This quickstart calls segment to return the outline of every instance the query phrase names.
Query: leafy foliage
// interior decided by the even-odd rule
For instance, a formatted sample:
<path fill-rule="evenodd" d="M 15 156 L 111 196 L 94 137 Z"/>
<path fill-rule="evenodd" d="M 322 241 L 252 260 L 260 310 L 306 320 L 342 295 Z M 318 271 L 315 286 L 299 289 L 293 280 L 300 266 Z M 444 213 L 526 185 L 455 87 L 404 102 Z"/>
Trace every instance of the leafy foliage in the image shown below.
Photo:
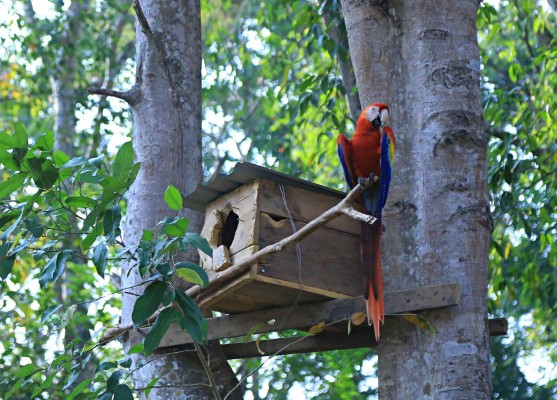
<path fill-rule="evenodd" d="M 101 278 L 121 265 L 139 269 L 146 285 L 144 293 L 137 299 L 132 316 L 135 327 L 140 327 L 161 307 L 167 307 L 159 315 L 145 340 L 144 352 L 148 354 L 153 352 L 174 320 L 198 342 L 203 342 L 207 334 L 207 325 L 197 305 L 182 290 L 172 285 L 173 274 L 206 286 L 208 279 L 203 269 L 192 263 L 173 263 L 176 252 L 187 252 L 192 247 L 209 251 L 209 244 L 201 236 L 187 232 L 188 220 L 178 217 L 161 221 L 159 231 L 145 231 L 139 246 L 126 246 L 121 236 L 120 224 L 122 216 L 123 196 L 137 175 L 140 165 L 133 162 L 133 150 L 130 141 L 119 148 L 110 170 L 102 158 L 89 159 L 78 157 L 71 159 L 64 153 L 54 149 L 54 141 L 41 135 L 36 139 L 29 136 L 22 124 L 16 123 L 11 133 L 2 133 L 2 172 L 6 178 L 2 184 L 4 195 L 0 207 L 4 211 L 0 239 L 0 263 L 3 309 L 2 314 L 17 327 L 21 321 L 18 312 L 24 312 L 26 319 L 37 313 L 40 329 L 47 338 L 52 331 L 60 333 L 81 321 L 74 319 L 76 304 L 52 304 L 51 288 L 63 275 L 67 268 L 94 268 Z M 94 343 L 81 344 L 77 337 L 51 361 L 46 361 L 45 350 L 37 343 L 42 355 L 35 363 L 23 365 L 11 375 L 2 375 L 0 387 L 8 400 L 26 386 L 33 390 L 30 397 L 36 397 L 44 391 L 65 393 L 70 399 L 87 393 L 91 397 L 122 399 L 134 398 L 131 389 L 121 381 L 125 370 L 130 370 L 131 362 L 102 362 L 97 368 L 93 379 L 78 380 L 85 367 L 102 348 Z M 21 301 L 15 291 L 3 289 L 21 287 L 27 278 L 38 279 L 40 290 L 31 296 L 50 298 L 50 301 L 41 301 L 41 310 L 32 309 L 25 300 Z M 16 367 L 15 361 L 21 357 L 21 349 L 15 346 L 5 350 L 2 362 Z M 72 218 L 78 219 L 79 232 L 73 232 Z M 73 236 L 72 248 L 68 248 L 67 233 Z M 6 334 L 17 338 L 17 328 Z M 105 381 L 106 371 L 117 367 Z M 81 294 L 89 301 L 90 289 Z M 73 261 L 90 261 L 89 267 Z M 15 302 L 15 306 L 5 307 L 7 300 Z M 19 178 L 17 186 L 12 184 L 14 176 Z M 4 336 L 1 343 L 9 343 Z"/>

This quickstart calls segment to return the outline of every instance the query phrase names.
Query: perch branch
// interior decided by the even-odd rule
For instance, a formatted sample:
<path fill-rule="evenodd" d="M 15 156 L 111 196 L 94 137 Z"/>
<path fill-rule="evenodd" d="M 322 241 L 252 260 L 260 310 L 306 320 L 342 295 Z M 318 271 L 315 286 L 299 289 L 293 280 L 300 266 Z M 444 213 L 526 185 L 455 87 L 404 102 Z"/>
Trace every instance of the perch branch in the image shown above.
<path fill-rule="evenodd" d="M 140 90 L 138 85 L 134 85 L 130 90 L 123 92 L 106 88 L 95 87 L 91 87 L 87 89 L 90 94 L 95 94 L 103 96 L 109 96 L 121 99 L 127 102 L 131 106 L 132 106 L 138 103 L 140 96 Z"/>
<path fill-rule="evenodd" d="M 210 281 L 207 287 L 211 287 L 222 281 L 227 280 L 234 276 L 242 273 L 263 258 L 267 256 L 281 251 L 299 242 L 316 230 L 336 218 L 344 214 L 361 221 L 371 224 L 375 223 L 375 218 L 355 210 L 352 205 L 365 189 L 371 185 L 369 179 L 362 184 L 357 184 L 347 195 L 344 199 L 335 206 L 326 211 L 293 234 L 272 245 L 267 246 L 246 259 L 230 267 L 218 275 L 214 279 Z M 128 324 L 112 328 L 106 331 L 99 341 L 100 344 L 106 344 L 123 333 L 134 329 L 133 324 Z M 201 287 L 197 285 L 190 288 L 185 292 L 194 299 L 201 291 Z M 153 323 L 161 312 L 172 305 L 157 310 L 145 323 L 143 326 L 148 325 Z M 379 179 L 374 176 L 374 184 Z"/>
<path fill-rule="evenodd" d="M 267 246 L 239 263 L 230 267 L 218 275 L 212 280 L 208 284 L 207 288 L 215 285 L 232 277 L 242 273 L 263 258 L 270 255 L 281 251 L 299 242 L 316 230 L 336 218 L 343 214 L 347 215 L 358 220 L 371 224 L 375 222 L 375 218 L 366 215 L 355 210 L 351 205 L 356 200 L 369 184 L 369 180 L 366 180 L 366 187 L 359 184 L 354 187 L 342 201 L 305 225 L 305 226 L 293 234 L 272 245 Z M 188 289 L 186 292 L 191 298 L 196 297 L 200 293 L 202 288 L 197 285 Z M 377 181 L 377 176 L 374 181 Z"/>

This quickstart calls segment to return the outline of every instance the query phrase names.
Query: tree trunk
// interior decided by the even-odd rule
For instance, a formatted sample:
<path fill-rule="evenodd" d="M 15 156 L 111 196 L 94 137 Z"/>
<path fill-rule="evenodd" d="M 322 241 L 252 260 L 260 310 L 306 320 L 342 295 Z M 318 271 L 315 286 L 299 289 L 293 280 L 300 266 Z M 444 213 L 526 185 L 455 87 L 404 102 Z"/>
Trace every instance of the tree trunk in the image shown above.
<path fill-rule="evenodd" d="M 125 243 L 137 244 L 141 238 L 143 229 L 152 229 L 161 219 L 172 214 L 163 200 L 163 195 L 168 185 L 173 184 L 184 193 L 192 192 L 202 179 L 201 152 L 201 46 L 200 5 L 199 0 L 182 0 L 171 2 L 163 0 L 142 0 L 141 4 L 147 25 L 138 23 L 136 32 L 137 68 L 136 86 L 128 94 L 127 100 L 131 104 L 134 117 L 134 145 L 137 161 L 142 162 L 139 174 L 129 193 L 125 232 Z M 153 378 L 158 377 L 157 388 L 151 392 L 149 398 L 164 399 L 214 399 L 212 392 L 207 385 L 207 376 L 196 354 L 190 351 L 174 354 L 157 352 L 149 363 L 138 369 L 134 375 L 135 388 L 145 387 Z M 212 370 L 217 380 L 220 392 L 226 394 L 237 381 L 233 373 L 218 347 L 210 346 L 209 352 Z M 122 319 L 124 324 L 131 322 L 131 316 L 135 300 L 142 288 L 127 290 L 122 305 Z M 122 270 L 122 287 L 128 287 L 143 281 L 135 268 L 129 273 Z M 186 210 L 185 214 L 190 220 L 190 231 L 201 231 L 203 214 Z M 141 356 L 134 356 L 134 367 L 149 360 Z M 196 253 L 186 255 L 195 261 Z M 231 399 L 242 395 L 240 390 Z M 129 348 L 129 342 L 125 338 L 125 346 Z"/>
<path fill-rule="evenodd" d="M 387 317 L 378 347 L 379 363 L 379 398 L 386 399 L 433 398 L 438 399 L 489 399 L 491 392 L 489 346 L 487 323 L 487 267 L 491 228 L 486 178 L 486 141 L 483 130 L 483 115 L 480 92 L 480 68 L 476 26 L 477 0 L 449 1 L 357 1 L 343 0 L 342 4 L 362 107 L 377 100 L 391 105 L 391 121 L 397 140 L 397 151 L 394 176 L 386 210 L 386 230 L 382 244 L 385 287 L 388 291 L 456 281 L 461 285 L 461 302 L 458 306 L 422 314 L 440 331 L 437 336 L 410 324 L 399 317 Z"/>

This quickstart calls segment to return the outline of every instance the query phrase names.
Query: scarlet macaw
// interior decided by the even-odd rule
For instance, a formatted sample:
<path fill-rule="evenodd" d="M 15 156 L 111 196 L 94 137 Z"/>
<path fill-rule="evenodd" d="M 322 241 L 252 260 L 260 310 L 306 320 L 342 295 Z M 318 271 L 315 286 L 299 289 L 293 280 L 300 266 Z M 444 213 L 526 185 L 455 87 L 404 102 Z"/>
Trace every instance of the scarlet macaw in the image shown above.
<path fill-rule="evenodd" d="M 368 323 L 374 325 L 375 338 L 379 340 L 379 322 L 384 323 L 384 313 L 383 290 L 380 245 L 380 239 L 382 231 L 382 210 L 386 203 L 394 164 L 395 146 L 395 138 L 392 129 L 386 125 L 388 119 L 389 109 L 387 105 L 380 103 L 373 103 L 363 110 L 357 122 L 356 131 L 351 141 L 344 134 L 340 134 L 337 141 L 338 145 L 338 153 L 347 183 L 352 188 L 362 179 L 371 178 L 372 185 L 362 195 L 362 211 L 377 218 L 374 224 L 361 223 L 361 263 L 364 280 L 364 296 L 366 303 Z M 379 184 L 374 184 L 373 176 L 379 176 Z"/>

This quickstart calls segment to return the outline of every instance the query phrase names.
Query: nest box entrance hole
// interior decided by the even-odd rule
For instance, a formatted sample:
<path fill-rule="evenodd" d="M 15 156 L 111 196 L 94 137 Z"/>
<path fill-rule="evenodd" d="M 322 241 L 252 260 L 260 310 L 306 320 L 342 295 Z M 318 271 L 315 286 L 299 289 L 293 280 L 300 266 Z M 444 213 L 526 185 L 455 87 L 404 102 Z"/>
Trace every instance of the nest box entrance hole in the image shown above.
<path fill-rule="evenodd" d="M 222 245 L 229 249 L 234 239 L 239 223 L 239 216 L 231 209 L 226 217 L 222 230 L 220 232 L 218 244 L 220 246 Z"/>

